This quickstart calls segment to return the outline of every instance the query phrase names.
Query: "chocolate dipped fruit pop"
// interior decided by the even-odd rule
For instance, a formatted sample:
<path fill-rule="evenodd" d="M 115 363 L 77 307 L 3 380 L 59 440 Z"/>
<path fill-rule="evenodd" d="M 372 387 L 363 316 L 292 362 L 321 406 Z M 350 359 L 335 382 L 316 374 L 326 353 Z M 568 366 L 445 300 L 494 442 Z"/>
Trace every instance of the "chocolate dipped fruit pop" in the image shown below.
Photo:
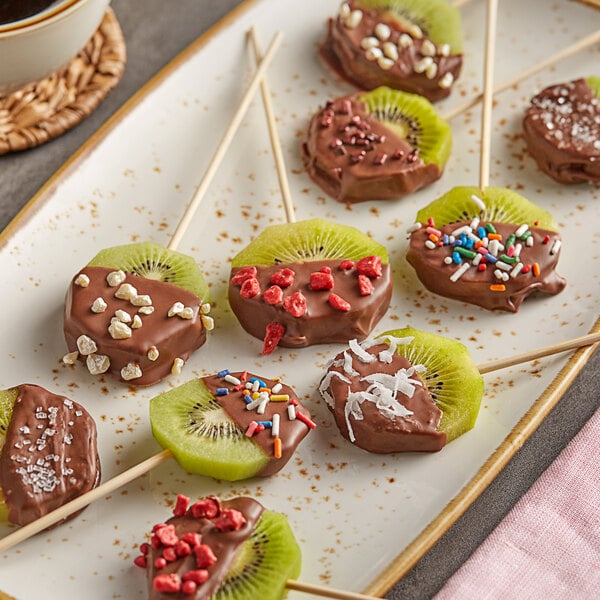
<path fill-rule="evenodd" d="M 387 87 L 380 87 L 372 91 L 356 93 L 330 101 L 311 118 L 307 139 L 302 148 L 304 166 L 310 177 L 328 194 L 340 202 L 353 202 L 395 199 L 427 186 L 440 178 L 450 154 L 452 143 L 452 133 L 449 124 L 440 117 L 428 100 L 421 96 L 391 89 Z"/>
<path fill-rule="evenodd" d="M 424 287 L 437 294 L 492 310 L 517 312 L 522 302 L 533 293 L 554 295 L 562 291 L 566 285 L 566 280 L 556 272 L 562 242 L 557 225 L 551 214 L 512 190 L 500 188 L 457 187 L 419 211 L 414 225 L 409 228 L 409 246 L 406 256 Z"/>
<path fill-rule="evenodd" d="M 28 524 L 97 486 L 100 480 L 100 464 L 97 447 L 95 423 L 87 411 L 79 404 L 63 396 L 55 394 L 37 385 L 22 384 L 15 387 L 0 391 L 0 519 L 18 525 Z M 74 517 L 76 513 L 64 518 Z"/>
<path fill-rule="evenodd" d="M 357 229 L 320 219 L 314 219 L 291 223 L 269 226 L 244 249 L 233 258 L 229 288 L 229 302 L 242 327 L 253 336 L 264 340 L 263 354 L 270 354 L 277 345 L 295 348 L 324 343 L 345 342 L 352 338 L 364 339 L 387 310 L 391 299 L 392 281 L 387 251 L 384 247 Z"/>
<path fill-rule="evenodd" d="M 532 98 L 523 121 L 523 134 L 529 152 L 543 172 L 559 183 L 570 184 L 588 182 L 600 185 L 600 77 L 592 76 L 546 87 Z"/>
<path fill-rule="evenodd" d="M 319 52 L 329 66 L 343 78 L 360 89 L 367 90 L 385 86 L 421 95 L 433 102 L 447 97 L 460 73 L 462 65 L 462 29 L 459 11 L 444 0 L 357 0 L 342 3 L 337 16 L 329 20 L 327 36 Z"/>
<path fill-rule="evenodd" d="M 150 401 L 150 418 L 153 434 L 160 445 L 170 450 L 182 468 L 189 472 L 229 481 L 272 475 L 282 469 L 291 457 L 298 445 L 315 426 L 308 410 L 301 404 L 292 388 L 279 381 L 271 380 L 245 372 L 232 373 L 226 369 L 214 375 L 195 379 L 157 396 Z"/>
<path fill-rule="evenodd" d="M 91 375 L 99 375 L 107 372 L 124 382 L 139 386 L 149 386 L 174 373 L 178 373 L 191 354 L 205 343 L 207 330 L 213 329 L 214 324 L 210 312 L 208 287 L 195 260 L 188 256 L 150 242 L 144 242 L 108 248 L 100 252 L 74 276 L 67 292 L 64 315 L 64 333 L 69 352 L 62 360 L 71 365 L 79 359 L 84 362 Z"/>

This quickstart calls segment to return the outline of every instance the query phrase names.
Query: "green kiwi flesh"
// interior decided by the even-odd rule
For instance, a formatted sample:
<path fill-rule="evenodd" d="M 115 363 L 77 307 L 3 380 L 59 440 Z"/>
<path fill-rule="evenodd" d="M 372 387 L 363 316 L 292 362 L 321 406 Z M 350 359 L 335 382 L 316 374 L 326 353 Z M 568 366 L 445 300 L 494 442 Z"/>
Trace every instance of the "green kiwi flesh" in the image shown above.
<path fill-rule="evenodd" d="M 299 578 L 301 568 L 301 552 L 290 526 L 285 516 L 273 511 L 265 510 L 261 516 L 254 531 L 238 551 L 225 579 L 212 600 L 239 600 L 243 599 L 278 600 L 286 596 L 286 580 Z"/>
<path fill-rule="evenodd" d="M 101 250 L 87 265 L 118 269 L 143 277 L 173 284 L 193 293 L 205 303 L 209 301 L 209 295 L 208 286 L 195 260 L 184 254 L 163 247 L 151 242 L 141 242 L 111 247 Z"/>
<path fill-rule="evenodd" d="M 495 222 L 519 225 L 526 223 L 533 224 L 541 228 L 553 231 L 558 231 L 558 226 L 551 214 L 510 189 L 493 187 L 480 188 L 464 186 L 454 188 L 419 211 L 416 217 L 416 222 L 425 223 L 431 216 L 438 227 L 461 221 L 468 221 L 478 217 L 487 222 Z M 479 205 L 471 199 L 474 194 L 485 203 L 486 210 L 482 211 Z"/>
<path fill-rule="evenodd" d="M 14 405 L 18 396 L 18 388 L 16 387 L 4 390 L 0 390 L 0 454 L 1 454 L 6 438 L 6 434 L 12 415 Z M 3 499 L 1 488 L 0 491 L 0 522 L 4 522 L 8 520 L 8 509 Z"/>
<path fill-rule="evenodd" d="M 259 473 L 269 460 L 267 456 L 237 425 L 226 413 L 204 384 L 201 379 L 195 379 L 151 399 L 150 404 L 150 420 L 154 437 L 163 448 L 170 449 L 181 467 L 189 472 L 229 481 L 234 481 L 252 477 Z"/>
<path fill-rule="evenodd" d="M 379 255 L 384 265 L 390 262 L 385 247 L 353 227 L 338 224 L 321 219 L 312 219 L 293 223 L 273 225 L 266 228 L 245 248 L 232 259 L 232 267 L 299 263 L 329 259 L 341 259 L 358 260 L 368 256 Z"/>
<path fill-rule="evenodd" d="M 587 78 L 586 77 L 586 81 L 589 86 L 592 90 L 594 94 L 597 98 L 600 98 L 600 77 L 598 76 L 591 76 Z"/>
<path fill-rule="evenodd" d="M 417 25 L 422 31 L 424 35 L 439 45 L 450 44 L 451 54 L 461 54 L 463 47 L 462 29 L 460 11 L 456 8 L 452 7 L 448 0 L 359 0 L 358 5 L 366 8 L 388 13 L 390 19 L 395 20 L 404 28 L 409 24 Z"/>
<path fill-rule="evenodd" d="M 384 124 L 397 135 L 419 149 L 419 156 L 425 164 L 436 163 L 442 171 L 450 155 L 452 144 L 452 131 L 450 125 L 440 117 L 430 102 L 424 96 L 392 89 L 384 86 L 358 96 L 358 100 L 364 102 L 370 115 Z"/>
<path fill-rule="evenodd" d="M 448 443 L 474 427 L 480 407 L 484 391 L 484 382 L 466 347 L 460 343 L 442 336 L 410 328 L 405 328 L 386 332 L 380 337 L 389 336 L 400 338 L 411 337 L 415 338 L 408 344 L 399 344 L 395 352 L 410 361 L 412 365 L 424 365 L 427 371 L 420 375 L 438 408 L 442 411 L 442 417 L 438 429 L 446 433 Z"/>

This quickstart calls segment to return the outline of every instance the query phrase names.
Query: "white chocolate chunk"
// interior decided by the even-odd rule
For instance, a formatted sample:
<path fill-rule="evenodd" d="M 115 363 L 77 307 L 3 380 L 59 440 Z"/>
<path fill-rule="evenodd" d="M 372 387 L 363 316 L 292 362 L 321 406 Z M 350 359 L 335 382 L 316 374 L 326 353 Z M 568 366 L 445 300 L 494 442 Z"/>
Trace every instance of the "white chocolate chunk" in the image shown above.
<path fill-rule="evenodd" d="M 77 285 L 84 288 L 89 286 L 90 281 L 89 277 L 86 274 L 82 273 L 77 276 L 77 277 L 74 282 Z"/>
<path fill-rule="evenodd" d="M 399 47 L 402 48 L 408 48 L 412 46 L 413 44 L 413 38 L 409 35 L 406 33 L 402 33 L 399 38 L 398 43 Z"/>
<path fill-rule="evenodd" d="M 207 331 L 210 331 L 214 329 L 214 319 L 211 317 L 206 315 L 202 315 L 201 319 L 204 326 Z"/>
<path fill-rule="evenodd" d="M 126 277 L 125 273 L 121 270 L 111 272 L 106 276 L 106 280 L 109 286 L 114 287 L 118 286 L 125 281 Z"/>
<path fill-rule="evenodd" d="M 382 41 L 388 40 L 391 34 L 391 28 L 387 24 L 383 23 L 378 23 L 375 27 L 374 32 L 377 37 Z"/>
<path fill-rule="evenodd" d="M 94 301 L 91 307 L 92 312 L 97 313 L 101 313 L 105 311 L 108 305 L 107 304 L 104 300 L 103 298 L 99 297 L 94 300 Z"/>
<path fill-rule="evenodd" d="M 373 36 L 369 36 L 362 39 L 360 44 L 362 49 L 367 50 L 374 47 L 378 47 L 379 45 L 379 40 Z"/>
<path fill-rule="evenodd" d="M 382 48 L 385 56 L 390 59 L 394 61 L 398 60 L 399 56 L 397 46 L 393 43 L 388 41 L 383 44 Z"/>
<path fill-rule="evenodd" d="M 339 11 L 339 16 L 343 18 L 347 18 L 350 14 L 351 12 L 349 4 L 345 2 L 341 4 Z"/>
<path fill-rule="evenodd" d="M 168 317 L 172 317 L 179 314 L 183 311 L 184 307 L 183 303 L 179 302 L 175 302 L 172 306 L 168 311 Z"/>
<path fill-rule="evenodd" d="M 108 328 L 109 333 L 113 339 L 126 339 L 131 337 L 132 331 L 130 327 L 124 323 L 120 321 L 113 321 Z"/>
<path fill-rule="evenodd" d="M 440 88 L 446 89 L 450 88 L 452 85 L 454 81 L 454 77 L 452 73 L 451 72 L 447 72 L 441 79 L 438 84 Z"/>
<path fill-rule="evenodd" d="M 442 56 L 446 57 L 450 55 L 450 51 L 451 51 L 450 45 L 446 43 L 442 45 L 439 49 L 439 54 Z"/>
<path fill-rule="evenodd" d="M 183 359 L 179 358 L 175 358 L 172 366 L 171 373 L 174 374 L 180 374 L 184 363 Z"/>
<path fill-rule="evenodd" d="M 423 33 L 420 27 L 417 25 L 413 23 L 408 23 L 406 28 L 408 32 L 412 37 L 416 39 L 420 39 L 423 37 Z"/>
<path fill-rule="evenodd" d="M 421 54 L 424 56 L 430 56 L 432 57 L 436 55 L 436 48 L 434 44 L 428 39 L 425 39 L 422 44 L 421 50 Z"/>
<path fill-rule="evenodd" d="M 132 319 L 131 315 L 126 311 L 120 309 L 115 312 L 115 317 L 120 321 L 124 323 L 130 323 Z"/>
<path fill-rule="evenodd" d="M 193 319 L 194 315 L 194 310 L 190 307 L 185 307 L 178 315 L 180 318 L 185 319 Z"/>
<path fill-rule="evenodd" d="M 365 53 L 365 57 L 369 60 L 371 61 L 375 61 L 377 60 L 381 57 L 383 57 L 383 53 L 381 49 L 377 47 L 376 47 L 368 49 Z"/>
<path fill-rule="evenodd" d="M 138 295 L 135 287 L 127 283 L 123 283 L 118 289 L 115 293 L 115 297 L 126 300 L 130 300 L 134 297 Z"/>
<path fill-rule="evenodd" d="M 77 346 L 80 353 L 85 356 L 89 355 L 97 351 L 97 346 L 95 342 L 89 337 L 85 335 L 81 335 L 77 340 Z"/>
<path fill-rule="evenodd" d="M 80 354 L 76 351 L 72 352 L 70 352 L 64 355 L 62 359 L 62 363 L 70 365 L 75 364 L 75 363 L 79 355 Z"/>
<path fill-rule="evenodd" d="M 429 65 L 425 71 L 425 74 L 428 79 L 434 79 L 436 76 L 438 71 L 438 67 L 436 63 L 435 62 L 430 65 Z"/>
<path fill-rule="evenodd" d="M 362 21 L 363 13 L 361 10 L 353 10 L 344 21 L 344 25 L 349 29 L 353 29 L 357 27 L 360 23 Z"/>
<path fill-rule="evenodd" d="M 129 363 L 121 369 L 121 378 L 127 381 L 134 379 L 140 378 L 143 374 L 139 364 L 135 363 Z"/>
<path fill-rule="evenodd" d="M 156 346 L 152 346 L 148 351 L 147 355 L 148 359 L 152 361 L 156 361 L 159 357 L 159 351 L 157 347 Z"/>
<path fill-rule="evenodd" d="M 136 329 L 141 328 L 143 324 L 142 320 L 140 316 L 136 314 L 133 318 L 131 325 L 131 329 Z"/>
<path fill-rule="evenodd" d="M 154 308 L 153 306 L 143 306 L 138 309 L 138 313 L 145 315 L 149 315 L 153 313 L 155 309 Z"/>
<path fill-rule="evenodd" d="M 211 305 L 208 303 L 203 303 L 201 307 L 201 313 L 205 315 L 209 314 L 211 309 Z"/>
<path fill-rule="evenodd" d="M 130 299 L 131 304 L 139 307 L 150 306 L 152 305 L 152 301 L 150 296 L 148 295 L 137 295 Z"/>
<path fill-rule="evenodd" d="M 109 369 L 110 365 L 110 361 L 108 356 L 104 355 L 96 354 L 91 354 L 87 356 L 86 363 L 88 369 L 90 374 L 95 375 L 101 374 L 105 372 Z"/>
<path fill-rule="evenodd" d="M 389 58 L 383 56 L 379 58 L 378 57 L 377 63 L 379 67 L 383 70 L 387 70 L 391 69 L 394 65 L 394 61 Z"/>
<path fill-rule="evenodd" d="M 430 57 L 425 57 L 420 60 L 416 62 L 413 68 L 416 73 L 424 73 L 427 69 L 429 66 L 433 64 L 433 59 Z"/>

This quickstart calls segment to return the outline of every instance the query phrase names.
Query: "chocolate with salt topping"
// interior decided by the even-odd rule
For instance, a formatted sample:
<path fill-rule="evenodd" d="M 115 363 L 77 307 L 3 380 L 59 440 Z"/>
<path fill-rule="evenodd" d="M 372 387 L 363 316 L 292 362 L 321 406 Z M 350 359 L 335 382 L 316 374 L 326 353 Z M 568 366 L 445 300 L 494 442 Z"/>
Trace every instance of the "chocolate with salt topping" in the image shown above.
<path fill-rule="evenodd" d="M 557 182 L 566 184 L 588 182 L 600 184 L 600 101 L 586 80 L 582 78 L 570 82 L 549 86 L 533 97 L 524 117 L 523 126 L 524 136 L 528 149 L 540 168 Z"/>
<path fill-rule="evenodd" d="M 0 453 L 0 484 L 5 502 L 9 510 L 9 521 L 24 526 L 97 486 L 100 480 L 100 465 L 96 443 L 96 426 L 91 416 L 82 406 L 65 397 L 54 394 L 37 385 L 24 384 L 19 386 L 4 444 Z"/>

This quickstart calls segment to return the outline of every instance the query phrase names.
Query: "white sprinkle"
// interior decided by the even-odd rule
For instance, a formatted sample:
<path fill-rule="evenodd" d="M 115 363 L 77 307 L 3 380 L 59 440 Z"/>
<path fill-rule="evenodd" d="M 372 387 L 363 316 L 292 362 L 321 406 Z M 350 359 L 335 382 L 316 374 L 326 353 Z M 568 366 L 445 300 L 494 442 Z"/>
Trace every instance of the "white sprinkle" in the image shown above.
<path fill-rule="evenodd" d="M 560 239 L 556 239 L 551 249 L 550 253 L 551 255 L 555 255 L 560 250 L 561 246 L 562 243 Z"/>
<path fill-rule="evenodd" d="M 436 243 L 431 240 L 426 240 L 425 245 L 427 248 L 432 250 L 436 248 Z"/>
<path fill-rule="evenodd" d="M 414 72 L 419 73 L 423 73 L 433 64 L 433 59 L 430 57 L 425 57 L 420 60 L 416 62 L 413 68 Z"/>
<path fill-rule="evenodd" d="M 80 354 L 76 351 L 65 354 L 62 359 L 62 360 L 64 364 L 73 365 L 76 361 L 79 355 Z"/>
<path fill-rule="evenodd" d="M 499 260 L 495 264 L 496 267 L 504 271 L 510 271 L 512 270 L 512 266 L 504 262 Z"/>
<path fill-rule="evenodd" d="M 529 228 L 528 224 L 522 224 L 515 232 L 515 236 L 517 237 L 521 237 Z"/>
<path fill-rule="evenodd" d="M 175 302 L 168 311 L 168 317 L 172 317 L 176 315 L 177 315 L 183 311 L 184 307 L 183 303 L 179 302 Z"/>
<path fill-rule="evenodd" d="M 447 72 L 440 80 L 438 84 L 439 87 L 443 89 L 447 89 L 451 87 L 454 81 L 454 77 L 452 73 L 451 72 Z"/>
<path fill-rule="evenodd" d="M 503 274 L 502 272 L 502 279 L 505 283 L 506 282 L 508 281 L 510 277 L 508 273 L 504 272 Z"/>
<path fill-rule="evenodd" d="M 521 243 L 517 243 L 515 246 L 514 256 L 518 258 L 520 256 L 522 249 L 522 245 Z"/>
<path fill-rule="evenodd" d="M 268 403 L 269 403 L 269 399 L 267 398 L 262 400 L 257 409 L 257 414 L 264 414 Z"/>
<path fill-rule="evenodd" d="M 289 404 L 287 408 L 288 416 L 289 420 L 295 420 L 296 418 L 296 408 L 293 404 Z"/>
<path fill-rule="evenodd" d="M 365 53 L 365 57 L 370 61 L 375 61 L 383 57 L 383 51 L 379 48 L 376 47 L 368 49 Z"/>
<path fill-rule="evenodd" d="M 224 378 L 225 381 L 232 384 L 236 386 L 241 384 L 241 381 L 236 377 L 230 374 L 227 374 Z"/>
<path fill-rule="evenodd" d="M 533 235 L 529 237 L 528 237 L 526 241 L 526 246 L 529 247 L 533 247 L 534 245 L 534 237 Z"/>
<path fill-rule="evenodd" d="M 447 265 L 449 265 L 453 263 L 453 261 L 452 257 L 448 256 L 444 258 L 444 263 Z"/>
<path fill-rule="evenodd" d="M 201 318 L 202 322 L 204 326 L 207 331 L 210 331 L 214 329 L 214 319 L 211 317 L 206 315 L 202 315 Z"/>
<path fill-rule="evenodd" d="M 384 54 L 386 57 L 394 61 L 398 60 L 399 56 L 397 47 L 394 43 L 387 41 L 382 46 Z"/>
<path fill-rule="evenodd" d="M 145 315 L 149 315 L 153 313 L 155 309 L 153 306 L 143 306 L 138 309 L 138 313 Z"/>
<path fill-rule="evenodd" d="M 485 211 L 486 210 L 486 206 L 482 199 L 478 196 L 474 194 L 472 194 L 470 198 L 480 209 L 481 211 Z"/>
<path fill-rule="evenodd" d="M 138 363 L 129 363 L 121 369 L 121 378 L 127 381 L 135 379 L 142 377 L 142 371 Z"/>
<path fill-rule="evenodd" d="M 391 69 L 394 65 L 395 64 L 393 60 L 384 56 L 382 56 L 377 59 L 377 63 L 379 67 L 383 70 L 387 70 Z"/>
<path fill-rule="evenodd" d="M 94 301 L 91 307 L 92 312 L 97 313 L 101 313 L 105 311 L 107 307 L 107 303 L 105 302 L 103 298 L 99 297 L 94 300 Z"/>
<path fill-rule="evenodd" d="M 424 56 L 428 56 L 432 57 L 436 55 L 436 48 L 434 44 L 428 39 L 425 39 L 422 44 L 421 50 L 421 54 Z"/>
<path fill-rule="evenodd" d="M 113 339 L 129 339 L 132 335 L 132 331 L 130 327 L 126 324 L 120 321 L 113 321 L 108 328 L 109 333 Z"/>
<path fill-rule="evenodd" d="M 105 372 L 109 369 L 110 365 L 110 361 L 109 357 L 105 355 L 95 354 L 91 354 L 87 356 L 86 365 L 90 374 L 95 375 L 101 374 Z"/>
<path fill-rule="evenodd" d="M 402 33 L 399 38 L 398 43 L 399 47 L 402 48 L 408 48 L 412 46 L 413 44 L 413 38 L 409 35 L 406 33 Z"/>
<path fill-rule="evenodd" d="M 85 335 L 81 335 L 77 340 L 77 346 L 80 353 L 85 356 L 89 355 L 97 351 L 97 346 L 95 342 L 89 337 Z"/>
<path fill-rule="evenodd" d="M 152 346 L 148 351 L 147 355 L 148 359 L 152 361 L 156 361 L 157 360 L 159 356 L 159 352 L 156 346 Z"/>
<path fill-rule="evenodd" d="M 264 398 L 259 397 L 246 404 L 245 408 L 249 411 L 253 410 L 256 408 L 263 402 Z"/>
<path fill-rule="evenodd" d="M 152 304 L 152 300 L 150 296 L 148 295 L 137 295 L 133 297 L 132 297 L 130 301 L 132 305 L 140 307 L 149 306 L 153 305 Z"/>
<path fill-rule="evenodd" d="M 503 275 L 502 271 L 500 269 L 496 269 L 494 272 L 494 277 L 495 275 L 496 279 L 502 279 L 502 275 Z"/>
<path fill-rule="evenodd" d="M 420 222 L 416 222 L 410 226 L 407 230 L 407 234 L 411 234 L 417 231 L 422 228 L 422 224 Z"/>
<path fill-rule="evenodd" d="M 489 241 L 488 250 L 492 256 L 497 257 L 499 251 L 500 243 L 498 240 L 494 239 Z"/>
<path fill-rule="evenodd" d="M 271 433 L 272 437 L 278 437 L 279 435 L 280 423 L 280 417 L 279 413 L 275 413 L 272 417 L 272 428 Z"/>
<path fill-rule="evenodd" d="M 83 288 L 85 288 L 89 286 L 90 281 L 89 277 L 86 274 L 82 273 L 78 275 L 79 276 L 75 279 L 74 283 L 79 286 Z"/>
<path fill-rule="evenodd" d="M 459 236 L 463 234 L 470 234 L 472 231 L 471 227 L 467 225 L 465 225 L 460 227 L 453 231 L 452 230 L 452 235 L 456 237 L 457 236 Z"/>
<path fill-rule="evenodd" d="M 126 300 L 130 300 L 135 296 L 137 296 L 137 291 L 135 287 L 127 283 L 123 283 L 118 289 L 115 293 L 115 297 Z"/>
<path fill-rule="evenodd" d="M 360 23 L 364 13 L 360 10 L 353 10 L 348 17 L 344 20 L 344 24 L 347 28 L 352 29 L 356 28 Z"/>
<path fill-rule="evenodd" d="M 171 374 L 180 374 L 182 370 L 184 363 L 183 359 L 182 359 L 178 357 L 174 359 L 173 364 L 171 370 Z"/>
<path fill-rule="evenodd" d="M 475 231 L 476 230 L 478 229 L 480 222 L 480 218 L 478 217 L 474 217 L 470 224 L 471 230 Z"/>
<path fill-rule="evenodd" d="M 283 387 L 281 383 L 276 383 L 272 388 L 271 390 L 272 394 L 277 394 L 281 391 L 282 387 Z"/>
<path fill-rule="evenodd" d="M 387 24 L 383 23 L 379 23 L 375 26 L 374 31 L 375 35 L 382 41 L 388 40 L 391 34 L 391 28 Z"/>
<path fill-rule="evenodd" d="M 451 282 L 455 282 L 459 280 L 462 276 L 469 268 L 470 267 L 469 263 L 465 262 L 456 270 L 453 273 L 450 277 Z"/>
<path fill-rule="evenodd" d="M 260 383 L 258 380 L 258 379 L 253 382 L 252 383 L 252 388 L 251 388 L 253 392 L 257 392 L 258 391 L 260 387 Z"/>
<path fill-rule="evenodd" d="M 483 257 L 483 255 L 479 253 L 477 253 L 475 257 L 472 259 L 472 263 L 474 266 L 478 266 L 480 263 Z"/>
<path fill-rule="evenodd" d="M 120 321 L 124 323 L 129 323 L 133 320 L 132 319 L 131 315 L 126 311 L 120 309 L 115 312 L 115 317 Z"/>
<path fill-rule="evenodd" d="M 114 287 L 119 285 L 125 281 L 126 277 L 125 273 L 121 270 L 111 272 L 106 276 L 106 280 L 109 286 Z"/>
<path fill-rule="evenodd" d="M 362 49 L 367 50 L 371 48 L 378 47 L 379 45 L 379 41 L 377 38 L 370 36 L 371 37 L 366 37 L 362 39 L 360 44 Z"/>

